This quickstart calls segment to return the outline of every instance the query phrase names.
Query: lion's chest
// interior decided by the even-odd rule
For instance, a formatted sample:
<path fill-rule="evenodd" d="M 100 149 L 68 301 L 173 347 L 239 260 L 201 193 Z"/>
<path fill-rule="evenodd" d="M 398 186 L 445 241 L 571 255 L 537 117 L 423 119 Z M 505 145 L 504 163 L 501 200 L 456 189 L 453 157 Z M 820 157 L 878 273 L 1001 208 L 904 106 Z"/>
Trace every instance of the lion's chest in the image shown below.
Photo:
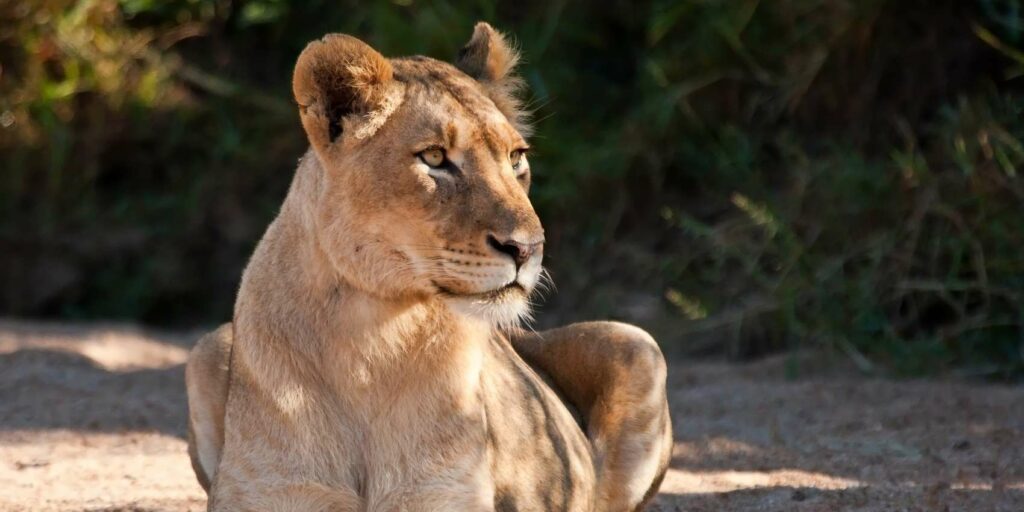
<path fill-rule="evenodd" d="M 487 448 L 495 489 L 495 509 L 499 511 L 579 511 L 591 509 L 595 479 L 588 441 L 572 416 L 553 391 L 504 343 L 495 342 L 482 378 L 487 418 Z"/>
<path fill-rule="evenodd" d="M 423 388 L 400 403 L 392 404 L 393 416 L 382 416 L 363 443 L 364 457 L 358 471 L 361 481 L 359 492 L 366 498 L 366 510 L 474 510 L 568 512 L 592 510 L 595 478 L 588 441 L 571 414 L 555 393 L 503 340 L 497 340 L 484 350 L 480 370 L 465 386 L 473 389 L 471 402 L 453 408 L 440 397 L 427 395 Z M 431 412 L 426 404 L 438 404 L 438 409 Z"/>
<path fill-rule="evenodd" d="M 589 444 L 573 417 L 557 396 L 502 339 L 484 349 L 481 369 L 467 386 L 474 389 L 474 401 L 454 408 L 445 406 L 445 400 L 424 394 L 425 388 L 409 396 L 409 401 L 391 405 L 395 416 L 382 416 L 363 443 L 365 458 L 357 471 L 361 478 L 360 492 L 366 499 L 366 510 L 474 510 L 566 512 L 592 510 L 595 479 Z M 436 411 L 429 411 L 426 404 L 441 404 Z"/>
<path fill-rule="evenodd" d="M 486 434 L 482 409 L 478 405 L 467 409 L 462 407 L 446 408 L 445 400 L 426 397 L 411 397 L 407 403 L 391 404 L 390 409 L 375 420 L 362 435 L 358 449 L 360 456 L 354 472 L 357 477 L 357 492 L 364 497 L 366 511 L 471 510 L 490 510 L 493 492 L 485 448 Z"/>
<path fill-rule="evenodd" d="M 229 404 L 228 424 L 253 426 L 245 436 L 228 435 L 224 456 L 234 462 L 219 477 L 218 492 L 226 502 L 268 493 L 287 501 L 300 497 L 337 505 L 336 510 L 393 511 L 445 510 L 510 511 L 590 511 L 593 503 L 594 472 L 587 440 L 558 396 L 503 342 L 494 342 L 476 358 L 460 361 L 452 379 L 433 380 L 410 376 L 416 386 L 389 386 L 390 393 L 345 404 L 326 395 L 310 395 L 303 401 L 290 400 L 290 411 L 244 400 L 245 392 Z M 260 431 L 260 417 L 272 413 L 290 415 L 292 428 Z M 245 467 L 257 468 L 248 473 L 233 470 Z M 303 505 L 288 510 L 308 510 Z"/>

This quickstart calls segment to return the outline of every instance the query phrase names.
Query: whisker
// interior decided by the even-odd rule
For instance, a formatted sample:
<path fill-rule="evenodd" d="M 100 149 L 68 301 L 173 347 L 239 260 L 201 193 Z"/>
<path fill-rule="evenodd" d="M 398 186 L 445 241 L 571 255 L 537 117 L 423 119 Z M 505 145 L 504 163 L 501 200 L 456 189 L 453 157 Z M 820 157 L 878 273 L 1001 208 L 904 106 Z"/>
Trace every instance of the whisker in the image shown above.
<path fill-rule="evenodd" d="M 543 267 L 542 266 L 540 274 L 540 281 L 545 283 L 546 286 L 554 292 L 557 292 L 557 286 L 553 278 L 547 268 Z"/>

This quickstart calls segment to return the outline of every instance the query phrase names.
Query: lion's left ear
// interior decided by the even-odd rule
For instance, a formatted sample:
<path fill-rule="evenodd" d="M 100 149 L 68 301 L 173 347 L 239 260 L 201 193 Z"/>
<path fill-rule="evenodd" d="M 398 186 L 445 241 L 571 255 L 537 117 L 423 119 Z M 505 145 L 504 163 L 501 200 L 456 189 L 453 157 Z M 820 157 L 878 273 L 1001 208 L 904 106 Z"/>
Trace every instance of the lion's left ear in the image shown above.
<path fill-rule="evenodd" d="M 468 43 L 461 49 L 455 63 L 459 69 L 482 84 L 493 102 L 519 131 L 526 137 L 532 129 L 527 123 L 528 113 L 524 111 L 519 96 L 523 87 L 523 80 L 513 72 L 519 60 L 519 54 L 507 41 L 503 35 L 485 22 L 478 22 Z"/>

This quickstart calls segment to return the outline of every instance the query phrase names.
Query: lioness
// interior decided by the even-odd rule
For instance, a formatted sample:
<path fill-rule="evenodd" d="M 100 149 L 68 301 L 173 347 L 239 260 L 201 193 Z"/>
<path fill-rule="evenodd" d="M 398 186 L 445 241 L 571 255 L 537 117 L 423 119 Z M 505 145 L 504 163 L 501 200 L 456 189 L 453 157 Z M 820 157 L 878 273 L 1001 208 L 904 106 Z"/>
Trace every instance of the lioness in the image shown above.
<path fill-rule="evenodd" d="M 672 441 L 665 390 L 666 364 L 654 340 L 639 328 L 611 322 L 577 324 L 537 334 L 515 328 L 541 275 L 544 232 L 527 196 L 530 180 L 526 123 L 515 95 L 521 82 L 511 73 L 518 57 L 498 32 L 480 22 L 454 66 L 424 57 L 386 59 L 366 44 L 348 35 L 331 35 L 310 44 L 299 57 L 293 79 L 294 94 L 311 148 L 301 161 L 279 215 L 266 231 L 243 275 L 232 322 L 200 340 L 186 365 L 190 418 L 190 455 L 212 511 L 641 511 L 655 493 L 668 464 Z"/>

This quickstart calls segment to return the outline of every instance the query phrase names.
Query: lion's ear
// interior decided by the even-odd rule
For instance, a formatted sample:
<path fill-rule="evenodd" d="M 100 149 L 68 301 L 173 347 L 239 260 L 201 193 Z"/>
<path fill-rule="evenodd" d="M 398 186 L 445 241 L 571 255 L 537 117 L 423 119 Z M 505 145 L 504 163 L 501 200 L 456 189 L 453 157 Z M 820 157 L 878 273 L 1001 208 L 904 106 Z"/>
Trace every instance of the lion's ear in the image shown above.
<path fill-rule="evenodd" d="M 456 62 L 456 66 L 468 75 L 481 82 L 486 83 L 500 82 L 507 78 L 515 78 L 511 74 L 519 60 L 518 53 L 507 42 L 502 34 L 497 31 L 486 22 L 478 22 L 469 41 L 461 50 Z"/>
<path fill-rule="evenodd" d="M 351 114 L 366 115 L 382 109 L 387 100 L 388 87 L 394 77 L 389 61 L 368 45 L 356 38 L 341 34 L 331 34 L 309 44 L 299 56 L 293 78 L 293 92 L 299 107 L 303 126 L 312 145 L 319 151 L 339 137 L 343 129 L 343 119 Z"/>
<path fill-rule="evenodd" d="M 456 67 L 482 84 L 485 88 L 489 96 L 496 105 L 525 137 L 531 129 L 526 123 L 528 115 L 523 109 L 519 97 L 523 84 L 522 79 L 513 72 L 519 60 L 519 54 L 503 35 L 485 22 L 478 22 L 469 41 L 461 50 L 456 61 Z"/>

